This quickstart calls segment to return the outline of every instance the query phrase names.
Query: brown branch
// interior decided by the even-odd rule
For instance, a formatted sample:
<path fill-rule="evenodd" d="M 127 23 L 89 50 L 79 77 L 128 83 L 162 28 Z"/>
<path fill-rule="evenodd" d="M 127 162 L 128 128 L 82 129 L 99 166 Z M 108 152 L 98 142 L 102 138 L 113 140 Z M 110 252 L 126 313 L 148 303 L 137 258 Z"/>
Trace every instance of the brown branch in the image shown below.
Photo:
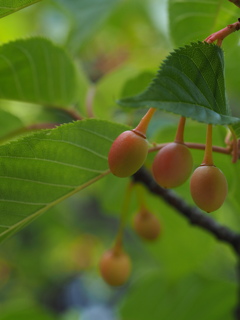
<path fill-rule="evenodd" d="M 171 190 L 163 188 L 156 183 L 150 173 L 143 167 L 137 172 L 132 176 L 134 182 L 138 182 L 144 184 L 145 186 L 151 193 L 156 195 L 162 199 L 167 203 L 178 211 L 178 213 L 185 217 L 192 225 L 195 225 L 211 234 L 219 240 L 226 243 L 230 245 L 239 257 L 240 255 L 240 234 L 233 231 L 227 227 L 221 225 L 213 219 L 208 215 L 204 213 L 196 207 L 189 206 L 182 198 L 177 195 Z"/>

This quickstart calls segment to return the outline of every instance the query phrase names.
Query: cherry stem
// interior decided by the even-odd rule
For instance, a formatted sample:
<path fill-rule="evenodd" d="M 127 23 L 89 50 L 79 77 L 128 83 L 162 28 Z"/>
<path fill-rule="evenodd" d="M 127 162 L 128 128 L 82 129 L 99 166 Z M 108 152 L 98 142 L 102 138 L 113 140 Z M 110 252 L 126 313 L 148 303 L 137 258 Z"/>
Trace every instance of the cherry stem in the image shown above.
<path fill-rule="evenodd" d="M 208 124 L 207 126 L 206 143 L 205 151 L 203 161 L 201 165 L 212 166 L 214 165 L 213 161 L 212 150 L 212 124 Z"/>
<path fill-rule="evenodd" d="M 204 41 L 208 43 L 212 43 L 216 41 L 217 41 L 217 45 L 220 46 L 222 45 L 222 42 L 224 39 L 225 38 L 232 33 L 239 30 L 240 28 L 240 21 L 238 21 L 234 23 L 226 26 L 226 27 L 214 33 L 207 37 Z M 233 1 L 229 0 L 237 5 L 237 3 L 240 4 L 239 1 Z"/>
<path fill-rule="evenodd" d="M 234 139 L 234 141 L 231 145 L 229 141 L 228 142 L 228 147 L 212 146 L 212 151 L 219 153 L 230 155 L 232 153 L 234 153 L 232 162 L 234 163 L 237 161 L 238 157 L 238 142 L 237 138 L 233 135 Z M 206 149 L 206 144 L 188 142 L 183 143 L 189 148 L 191 149 L 204 150 Z M 169 142 L 167 143 L 157 144 L 148 150 L 149 153 L 158 151 L 164 147 L 169 144 Z"/>
<path fill-rule="evenodd" d="M 232 136 L 233 139 L 232 144 L 232 163 L 236 163 L 238 159 L 238 141 L 235 133 L 233 129 L 230 128 L 230 129 Z"/>
<path fill-rule="evenodd" d="M 139 207 L 139 211 L 141 211 L 146 208 L 145 197 L 145 189 L 144 191 L 142 185 L 138 184 L 135 184 L 135 188 L 137 196 L 137 200 Z"/>
<path fill-rule="evenodd" d="M 114 245 L 113 248 L 113 250 L 116 254 L 122 251 L 124 227 L 126 223 L 126 219 L 130 203 L 132 187 L 133 187 L 133 182 L 131 181 L 128 185 L 126 191 L 122 207 L 121 209 L 120 222 Z"/>
<path fill-rule="evenodd" d="M 177 143 L 185 144 L 184 143 L 184 131 L 186 119 L 185 117 L 181 116 L 179 122 L 177 130 L 175 140 L 173 140 Z"/>
<path fill-rule="evenodd" d="M 136 128 L 132 130 L 135 132 L 145 136 L 146 134 L 147 129 L 150 122 L 154 113 L 155 113 L 156 109 L 157 108 L 150 108 L 140 121 Z"/>

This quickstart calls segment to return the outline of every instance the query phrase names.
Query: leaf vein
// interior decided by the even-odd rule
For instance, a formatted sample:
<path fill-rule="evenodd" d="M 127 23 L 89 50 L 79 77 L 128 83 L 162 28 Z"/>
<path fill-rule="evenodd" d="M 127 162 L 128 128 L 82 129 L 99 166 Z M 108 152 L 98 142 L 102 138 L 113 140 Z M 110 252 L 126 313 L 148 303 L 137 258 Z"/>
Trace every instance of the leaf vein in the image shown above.
<path fill-rule="evenodd" d="M 51 183 L 47 182 L 41 181 L 30 179 L 25 179 L 17 177 L 5 176 L 0 176 L 0 179 L 6 179 L 20 181 L 32 182 L 38 184 L 46 185 L 55 187 L 70 188 L 68 189 L 76 188 L 76 186 L 60 184 Z"/>
<path fill-rule="evenodd" d="M 29 202 L 16 200 L 6 199 L 0 199 L 0 202 L 6 202 L 15 203 L 29 205 L 44 206 L 48 205 L 48 203 L 41 203 Z"/>
<path fill-rule="evenodd" d="M 14 224 L 15 225 L 8 226 L 9 229 L 13 230 L 17 228 L 22 225 L 26 224 L 30 219 L 30 221 L 35 217 L 36 217 L 48 209 L 59 203 L 70 196 L 75 194 L 81 190 L 85 188 L 93 183 L 97 181 L 108 174 L 111 171 L 107 170 L 100 175 L 94 178 L 70 192 L 66 195 L 62 196 L 62 197 L 52 201 L 53 202 L 48 203 L 47 207 L 42 208 L 37 211 L 19 222 Z M 0 234 L 0 237 L 2 237 L 7 233 L 12 232 L 8 230 L 5 231 Z"/>
<path fill-rule="evenodd" d="M 80 128 L 81 131 L 83 131 L 91 133 L 106 140 L 107 141 L 113 142 L 114 140 L 110 138 L 107 136 L 105 136 L 101 134 L 91 130 L 84 128 Z"/>
<path fill-rule="evenodd" d="M 42 139 L 34 138 L 34 140 L 45 141 L 50 141 L 56 143 L 56 142 L 63 143 L 67 144 L 72 145 L 83 150 L 88 151 L 88 152 L 93 154 L 105 160 L 109 159 L 108 158 L 99 153 L 94 151 L 91 149 L 74 143 L 69 141 L 56 139 Z"/>
<path fill-rule="evenodd" d="M 40 86 L 38 82 L 38 75 L 36 67 L 34 61 L 32 57 L 27 50 L 26 50 L 18 45 L 14 45 L 14 47 L 21 51 L 24 54 L 28 61 L 30 66 L 30 68 L 32 72 L 32 78 L 34 85 L 35 94 L 37 99 L 40 100 Z"/>
<path fill-rule="evenodd" d="M 79 166 L 67 163 L 66 163 L 59 161 L 48 159 L 24 157 L 8 156 L 0 156 L 0 158 L 20 159 L 25 160 L 43 161 L 53 163 L 55 163 L 66 166 L 79 169 L 82 170 L 98 173 L 102 173 L 106 170 L 97 170 L 90 168 Z"/>
<path fill-rule="evenodd" d="M 14 79 L 17 92 L 20 98 L 22 99 L 23 95 L 23 93 L 21 83 L 17 75 L 17 71 L 15 69 L 13 64 L 12 63 L 5 55 L 1 54 L 0 53 L 0 58 L 2 58 L 8 65 L 13 74 L 13 77 Z"/>

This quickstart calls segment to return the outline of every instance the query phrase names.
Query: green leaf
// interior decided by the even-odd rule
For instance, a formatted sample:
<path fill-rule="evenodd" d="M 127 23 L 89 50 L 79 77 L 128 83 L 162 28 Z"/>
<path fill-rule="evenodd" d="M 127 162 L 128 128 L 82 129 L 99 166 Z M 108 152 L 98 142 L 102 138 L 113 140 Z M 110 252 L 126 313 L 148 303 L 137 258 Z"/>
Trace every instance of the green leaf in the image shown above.
<path fill-rule="evenodd" d="M 56 2 L 59 4 L 59 1 L 67 11 L 70 18 L 71 24 L 72 29 L 68 41 L 68 45 L 72 51 L 78 51 L 85 42 L 87 40 L 96 32 L 105 20 L 111 13 L 114 9 L 119 0 L 83 0 L 79 1 L 71 0 L 61 0 Z"/>
<path fill-rule="evenodd" d="M 209 1 L 201 1 L 193 0 L 195 1 L 181 0 L 168 0 L 169 26 L 171 38 L 176 46 L 180 46 L 189 42 L 198 40 L 202 41 L 208 37 L 212 33 L 221 29 L 227 25 L 236 21 L 237 19 L 239 9 L 232 4 L 226 1 L 213 0 Z"/>
<path fill-rule="evenodd" d="M 0 148 L 0 241 L 13 234 L 48 209 L 63 200 L 95 182 L 109 173 L 107 157 L 110 147 L 113 141 L 126 127 L 124 126 L 104 121 L 91 119 L 64 125 L 52 130 L 45 130 L 35 134 L 5 145 Z"/>
<path fill-rule="evenodd" d="M 0 0 L 0 18 L 6 16 L 24 8 L 40 1 L 42 0 L 11 0 L 13 1 L 5 0 Z"/>
<path fill-rule="evenodd" d="M 224 63 L 222 50 L 217 46 L 210 44 L 198 42 L 176 50 L 169 55 L 162 65 L 156 77 L 145 91 L 135 96 L 121 99 L 119 102 L 122 106 L 133 107 L 153 107 L 185 116 L 201 122 L 225 125 L 235 123 L 240 121 L 240 119 L 231 116 L 228 104 L 226 99 L 224 77 Z"/>
<path fill-rule="evenodd" d="M 25 40 L 19 40 L 5 44 L 0 47 L 0 98 L 4 99 L 22 101 L 55 106 L 67 106 L 75 101 L 76 97 L 77 87 L 76 72 L 75 67 L 71 59 L 63 49 L 55 45 L 48 40 L 43 38 L 38 37 Z"/>

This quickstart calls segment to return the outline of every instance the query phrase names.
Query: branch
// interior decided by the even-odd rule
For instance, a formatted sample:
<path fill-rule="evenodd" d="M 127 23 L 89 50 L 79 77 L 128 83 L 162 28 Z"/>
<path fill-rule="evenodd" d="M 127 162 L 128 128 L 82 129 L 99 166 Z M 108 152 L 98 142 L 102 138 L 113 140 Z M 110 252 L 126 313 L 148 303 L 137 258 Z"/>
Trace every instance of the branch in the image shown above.
<path fill-rule="evenodd" d="M 171 206 L 177 210 L 179 214 L 183 215 L 190 223 L 199 227 L 203 229 L 211 234 L 219 240 L 228 244 L 234 249 L 238 256 L 240 256 L 240 234 L 236 233 L 227 227 L 221 225 L 209 216 L 205 214 L 197 208 L 188 205 L 183 199 L 178 196 L 171 190 L 163 188 L 157 184 L 149 172 L 143 167 L 139 171 L 132 176 L 134 182 L 138 182 L 144 184 L 150 192 L 158 196 Z"/>

